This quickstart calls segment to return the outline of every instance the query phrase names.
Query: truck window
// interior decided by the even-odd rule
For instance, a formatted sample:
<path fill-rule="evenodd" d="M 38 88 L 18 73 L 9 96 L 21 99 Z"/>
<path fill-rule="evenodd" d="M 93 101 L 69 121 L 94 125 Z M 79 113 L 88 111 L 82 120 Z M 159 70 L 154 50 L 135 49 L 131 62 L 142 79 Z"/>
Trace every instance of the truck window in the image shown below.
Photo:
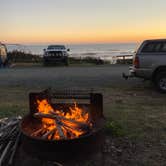
<path fill-rule="evenodd" d="M 161 52 L 161 50 L 163 43 L 161 42 L 152 42 L 145 44 L 145 46 L 143 48 L 141 52 L 146 53 L 157 52 Z"/>
<path fill-rule="evenodd" d="M 161 48 L 161 52 L 166 52 L 166 42 L 163 42 L 163 44 Z"/>

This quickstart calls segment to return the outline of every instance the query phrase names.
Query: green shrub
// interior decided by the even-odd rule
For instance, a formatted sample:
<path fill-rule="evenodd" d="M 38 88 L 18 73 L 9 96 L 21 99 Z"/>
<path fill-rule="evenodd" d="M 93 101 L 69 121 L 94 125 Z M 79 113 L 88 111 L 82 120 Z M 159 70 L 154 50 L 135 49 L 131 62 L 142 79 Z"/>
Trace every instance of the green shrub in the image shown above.
<path fill-rule="evenodd" d="M 42 57 L 38 56 L 40 55 L 35 55 L 30 53 L 22 52 L 24 51 L 13 50 L 12 52 L 8 52 L 8 59 L 12 64 L 12 62 L 17 63 L 15 62 L 30 63 L 38 63 L 42 61 Z"/>
<path fill-rule="evenodd" d="M 23 51 L 14 50 L 10 52 L 8 52 L 8 59 L 10 63 L 20 63 L 18 62 L 23 63 L 42 63 L 43 59 L 41 56 L 32 54 L 33 53 L 27 53 Z M 91 57 L 78 57 L 80 58 L 74 57 L 69 57 L 68 62 L 69 60 L 69 64 L 83 64 L 88 63 L 98 65 L 107 64 L 110 62 L 100 59 L 101 58 Z"/>
<path fill-rule="evenodd" d="M 89 63 L 99 65 L 107 64 L 110 62 L 100 59 L 101 58 L 91 57 L 78 57 L 80 58 L 74 57 L 69 57 L 69 62 L 72 64 L 80 64 Z"/>

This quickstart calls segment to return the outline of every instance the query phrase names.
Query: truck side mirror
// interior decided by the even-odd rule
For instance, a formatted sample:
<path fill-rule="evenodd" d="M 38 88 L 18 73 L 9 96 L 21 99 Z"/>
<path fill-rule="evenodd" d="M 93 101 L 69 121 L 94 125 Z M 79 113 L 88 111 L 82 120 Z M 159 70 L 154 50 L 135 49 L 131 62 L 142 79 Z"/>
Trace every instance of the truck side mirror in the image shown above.
<path fill-rule="evenodd" d="M 71 49 L 67 49 L 68 53 L 70 50 Z"/>

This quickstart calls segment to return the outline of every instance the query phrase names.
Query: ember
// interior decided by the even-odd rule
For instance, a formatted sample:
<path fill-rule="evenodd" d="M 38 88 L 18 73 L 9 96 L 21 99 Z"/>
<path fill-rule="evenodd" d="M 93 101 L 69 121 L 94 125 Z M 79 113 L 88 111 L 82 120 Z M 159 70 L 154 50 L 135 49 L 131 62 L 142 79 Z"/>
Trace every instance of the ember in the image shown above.
<path fill-rule="evenodd" d="M 81 108 L 80 109 L 76 103 L 75 102 L 73 106 L 69 107 L 69 111 L 54 109 L 49 102 L 45 99 L 42 100 L 37 100 L 37 102 L 38 108 L 37 106 L 38 112 L 33 114 L 35 118 L 40 118 L 42 122 L 42 127 L 36 131 L 32 133 L 32 136 L 41 137 L 44 139 L 53 140 L 54 140 L 75 139 L 89 132 L 91 127 L 92 127 L 92 123 L 90 121 L 90 114 Z"/>

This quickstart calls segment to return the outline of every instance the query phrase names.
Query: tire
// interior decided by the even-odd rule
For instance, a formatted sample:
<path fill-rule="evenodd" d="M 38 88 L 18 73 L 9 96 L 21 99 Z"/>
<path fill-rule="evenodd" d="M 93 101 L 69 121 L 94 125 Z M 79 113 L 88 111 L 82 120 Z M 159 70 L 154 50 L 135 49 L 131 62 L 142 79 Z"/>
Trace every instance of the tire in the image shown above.
<path fill-rule="evenodd" d="M 166 93 L 166 72 L 161 72 L 157 74 L 155 81 L 156 88 L 161 92 L 164 93 Z"/>

